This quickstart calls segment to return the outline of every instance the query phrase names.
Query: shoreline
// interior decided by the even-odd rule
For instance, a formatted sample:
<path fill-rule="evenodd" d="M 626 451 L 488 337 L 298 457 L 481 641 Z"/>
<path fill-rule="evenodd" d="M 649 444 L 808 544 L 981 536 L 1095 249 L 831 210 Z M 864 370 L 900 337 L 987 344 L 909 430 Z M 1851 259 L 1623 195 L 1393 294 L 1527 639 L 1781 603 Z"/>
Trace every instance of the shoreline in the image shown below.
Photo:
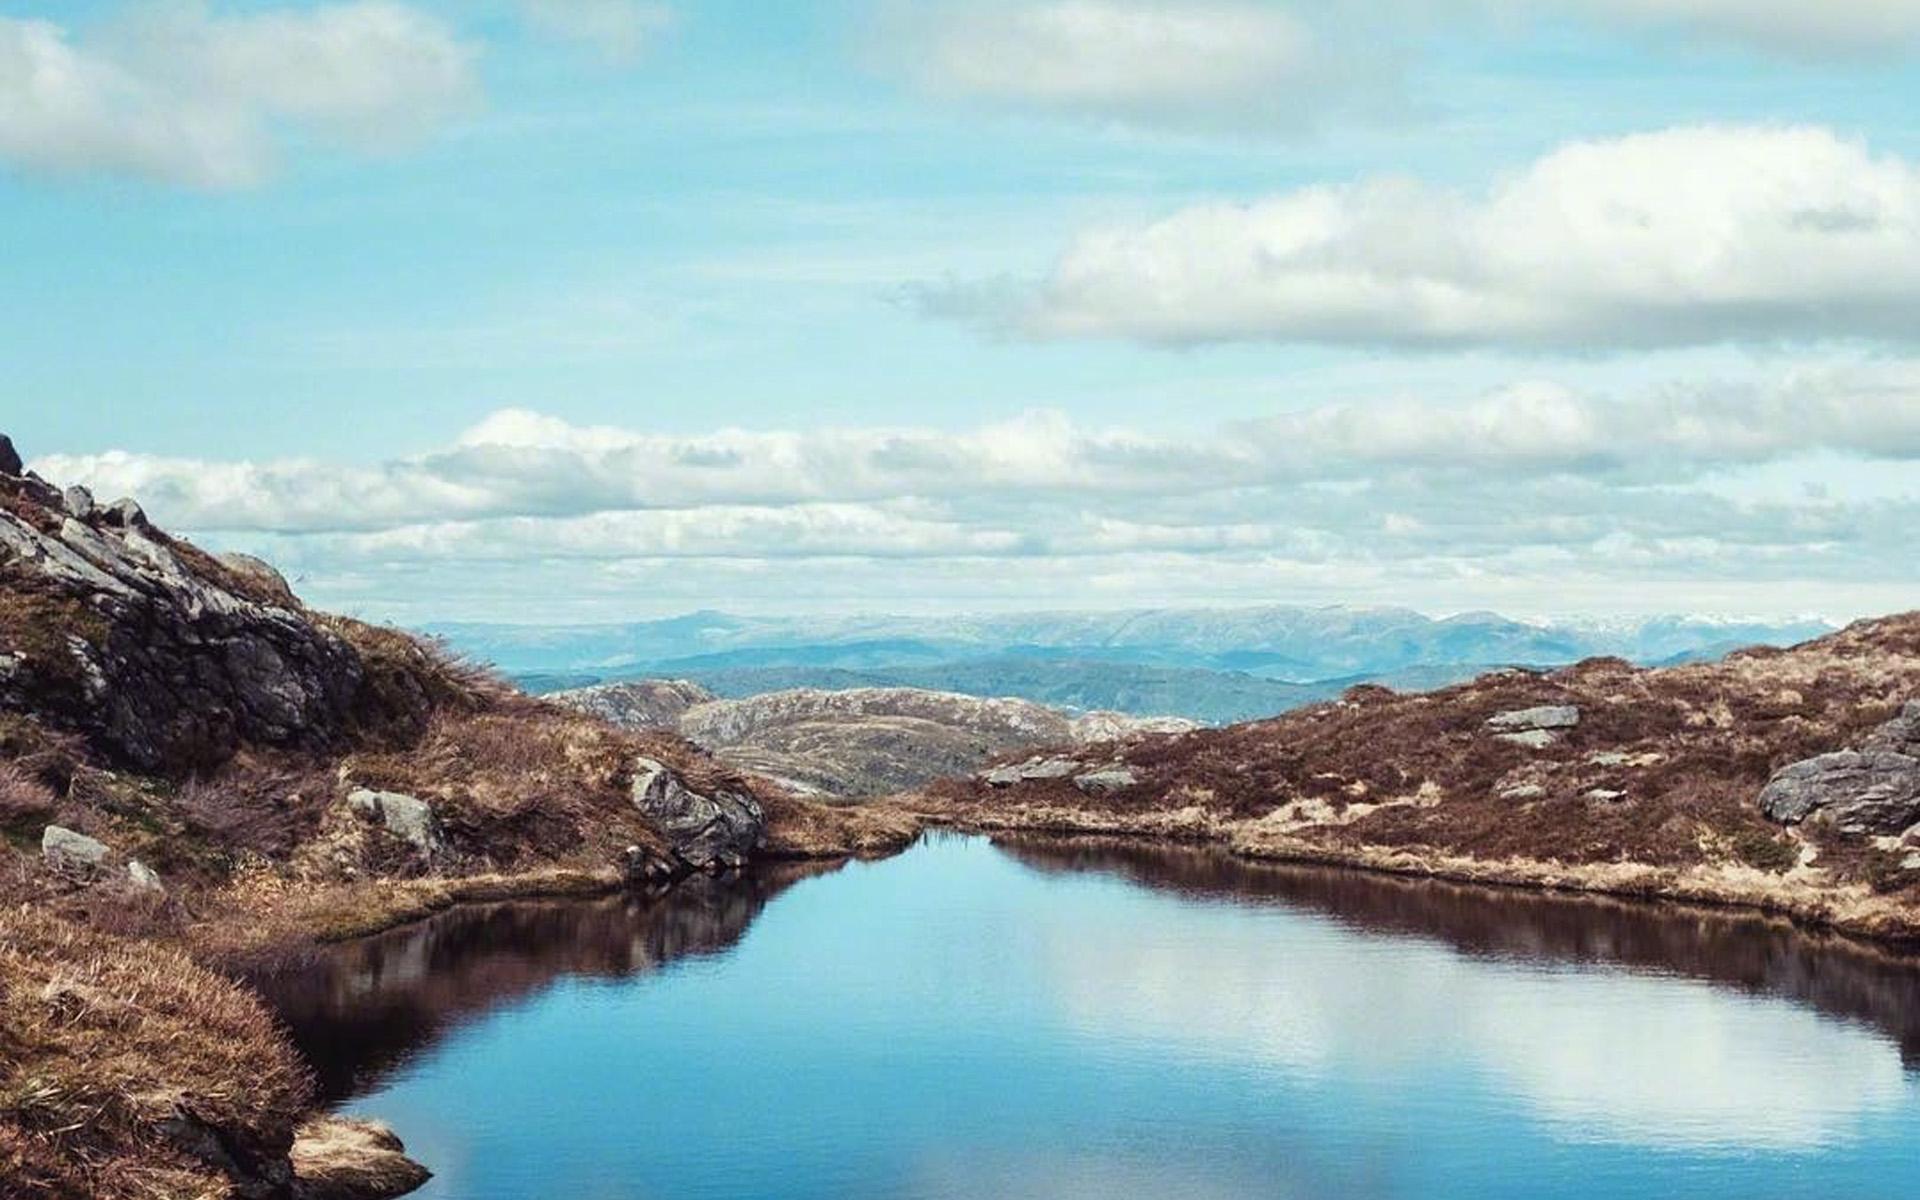
<path fill-rule="evenodd" d="M 1678 868 L 1633 863 L 1585 865 L 1522 859 L 1490 860 L 1378 847 L 1335 847 L 1288 838 L 1255 839 L 1235 835 L 1235 831 L 1192 827 L 1146 828 L 1127 822 L 1103 823 L 1054 816 L 1032 823 L 1014 818 L 922 812 L 928 826 L 984 835 L 1005 834 L 1060 839 L 1110 838 L 1133 842 L 1207 848 L 1248 862 L 1328 867 L 1409 879 L 1423 879 L 1536 893 L 1626 900 L 1649 905 L 1743 911 L 1787 921 L 1803 932 L 1837 935 L 1864 946 L 1909 955 L 1920 955 L 1920 914 L 1856 886 L 1844 891 L 1824 886 L 1812 895 L 1789 895 L 1795 881 L 1753 870 Z"/>

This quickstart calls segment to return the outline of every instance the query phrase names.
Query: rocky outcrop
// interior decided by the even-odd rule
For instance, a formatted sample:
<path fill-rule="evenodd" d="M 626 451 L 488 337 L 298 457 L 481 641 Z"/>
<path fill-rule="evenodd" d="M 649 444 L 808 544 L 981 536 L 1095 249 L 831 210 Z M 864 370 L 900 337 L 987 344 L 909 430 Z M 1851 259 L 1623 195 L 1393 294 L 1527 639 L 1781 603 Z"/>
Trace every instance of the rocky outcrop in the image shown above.
<path fill-rule="evenodd" d="M 677 772 L 655 760 L 642 757 L 635 762 L 632 796 L 635 807 L 663 832 L 676 859 L 690 869 L 702 871 L 741 867 L 761 844 L 765 834 L 765 815 L 757 800 L 746 792 L 716 787 L 709 796 L 692 790 Z"/>
<path fill-rule="evenodd" d="M 1760 808 L 1773 821 L 1793 825 L 1816 817 L 1848 833 L 1890 835 L 1920 827 L 1920 702 L 1909 702 L 1897 717 L 1878 728 L 1863 741 L 1860 749 L 1838 751 L 1795 762 L 1775 773 L 1759 797 Z"/>
<path fill-rule="evenodd" d="M 1197 726 L 1179 718 L 1139 718 L 1108 712 L 1074 713 L 1021 699 L 991 699 L 911 688 L 794 689 L 729 700 L 695 699 L 703 690 L 683 681 L 655 680 L 582 689 L 547 697 L 627 726 L 673 728 L 739 769 L 775 779 L 799 793 L 858 798 L 908 791 L 938 778 L 968 774 L 995 758 L 1037 745 L 1087 745 L 1152 732 L 1180 732 Z"/>
<path fill-rule="evenodd" d="M 0 608 L 0 707 L 32 711 L 47 723 L 74 731 L 121 764 L 141 770 L 186 770 L 219 764 L 244 744 L 323 750 L 339 745 L 349 729 L 364 667 L 347 642 L 305 616 L 287 591 L 266 587 L 155 529 L 132 500 L 97 509 L 83 490 L 60 491 L 0 457 L 0 580 L 9 602 Z"/>

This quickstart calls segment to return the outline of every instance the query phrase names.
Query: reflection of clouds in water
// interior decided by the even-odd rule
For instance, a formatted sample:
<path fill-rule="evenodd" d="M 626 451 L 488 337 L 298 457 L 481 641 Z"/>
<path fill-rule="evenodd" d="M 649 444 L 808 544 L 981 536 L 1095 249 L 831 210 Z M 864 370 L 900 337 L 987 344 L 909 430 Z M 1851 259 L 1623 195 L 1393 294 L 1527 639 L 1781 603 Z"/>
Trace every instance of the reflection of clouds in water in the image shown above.
<path fill-rule="evenodd" d="M 1555 1126 L 1560 1137 L 1678 1148 L 1806 1149 L 1848 1137 L 1863 1117 L 1901 1105 L 1909 1093 L 1895 1046 L 1870 1031 L 1830 1021 L 1783 1000 L 1746 997 L 1689 980 L 1473 960 L 1419 941 L 1363 938 L 1321 922 L 1190 908 L 1174 919 L 1143 910 L 1121 929 L 1089 922 L 1055 926 L 1048 947 L 1056 998 L 1073 1026 L 1102 1038 L 1172 1042 L 1188 1053 L 1252 1060 L 1315 1076 L 1354 1071 L 1393 1077 L 1469 1069 L 1487 1076 Z"/>

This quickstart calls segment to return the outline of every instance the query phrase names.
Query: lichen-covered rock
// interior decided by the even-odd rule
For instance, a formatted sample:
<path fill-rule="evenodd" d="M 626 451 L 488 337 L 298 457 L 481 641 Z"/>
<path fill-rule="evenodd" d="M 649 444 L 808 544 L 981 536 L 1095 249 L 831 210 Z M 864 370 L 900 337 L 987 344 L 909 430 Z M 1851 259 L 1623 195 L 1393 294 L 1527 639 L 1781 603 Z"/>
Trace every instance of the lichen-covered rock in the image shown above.
<path fill-rule="evenodd" d="M 67 875 L 90 878 L 101 870 L 110 852 L 105 844 L 91 837 L 57 825 L 48 825 L 43 832 L 41 850 L 44 861 L 53 869 Z"/>
<path fill-rule="evenodd" d="M 1760 808 L 1772 820 L 1790 825 L 1818 816 L 1849 833 L 1896 834 L 1920 822 L 1920 758 L 1890 752 L 1845 750 L 1795 762 L 1775 773 L 1760 795 Z"/>
<path fill-rule="evenodd" d="M 1906 702 L 1899 715 L 1878 728 L 1861 744 L 1860 749 L 1870 752 L 1884 752 L 1901 754 L 1920 759 L 1920 700 Z"/>
<path fill-rule="evenodd" d="M 703 870 L 742 866 L 764 840 L 765 816 L 757 800 L 747 793 L 716 788 L 710 796 L 693 791 L 675 771 L 654 759 L 638 758 L 636 762 L 631 793 L 635 807 L 661 830 L 676 857 L 692 869 Z"/>
<path fill-rule="evenodd" d="M 349 808 L 364 819 L 381 824 L 386 830 L 410 844 L 424 856 L 431 860 L 443 854 L 447 847 L 442 825 L 430 806 L 418 798 L 400 793 L 358 789 L 349 794 L 347 801 Z"/>

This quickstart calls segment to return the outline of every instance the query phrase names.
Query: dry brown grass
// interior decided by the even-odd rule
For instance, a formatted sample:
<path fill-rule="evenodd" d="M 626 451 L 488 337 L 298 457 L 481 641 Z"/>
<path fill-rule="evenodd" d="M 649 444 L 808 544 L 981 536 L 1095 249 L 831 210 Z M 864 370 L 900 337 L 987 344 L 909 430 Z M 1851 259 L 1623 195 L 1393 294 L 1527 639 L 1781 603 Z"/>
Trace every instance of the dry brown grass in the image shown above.
<path fill-rule="evenodd" d="M 179 952 L 90 930 L 27 906 L 0 908 L 0 1158 L 6 1182 L 0 1194 L 102 1198 L 222 1194 L 217 1175 L 183 1154 L 162 1125 L 182 1118 L 216 1130 L 237 1158 L 262 1163 L 284 1156 L 309 1095 L 310 1080 L 254 994 L 206 971 Z"/>

